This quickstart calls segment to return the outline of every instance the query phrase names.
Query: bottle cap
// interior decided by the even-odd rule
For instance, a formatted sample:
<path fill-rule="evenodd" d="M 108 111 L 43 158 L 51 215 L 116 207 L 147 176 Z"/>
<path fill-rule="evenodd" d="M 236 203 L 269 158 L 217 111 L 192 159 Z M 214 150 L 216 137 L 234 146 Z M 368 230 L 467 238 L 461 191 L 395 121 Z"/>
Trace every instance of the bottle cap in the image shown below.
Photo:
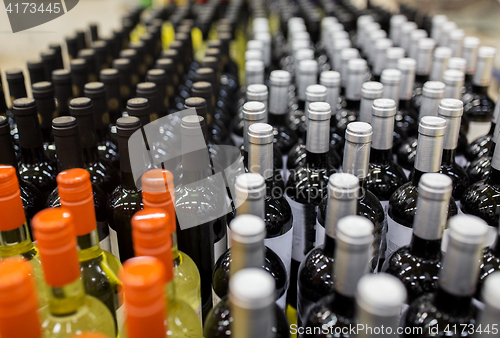
<path fill-rule="evenodd" d="M 346 141 L 353 143 L 363 144 L 371 142 L 372 133 L 372 128 L 370 124 L 365 122 L 350 122 L 347 126 L 345 137 Z"/>
<path fill-rule="evenodd" d="M 367 82 L 363 83 L 361 91 L 362 95 L 362 98 L 367 99 L 374 99 L 381 98 L 383 93 L 383 87 L 382 83 L 373 81 L 369 81 L 371 82 Z"/>
<path fill-rule="evenodd" d="M 435 137 L 443 136 L 445 132 L 446 126 L 446 120 L 442 118 L 433 116 L 425 116 L 421 118 L 418 130 L 419 134 L 428 136 Z"/>
<path fill-rule="evenodd" d="M 261 50 L 251 49 L 245 51 L 245 61 L 256 60 L 264 61 L 264 56 Z"/>
<path fill-rule="evenodd" d="M 318 121 L 329 120 L 331 116 L 331 111 L 330 106 L 328 103 L 324 102 L 311 102 L 309 105 L 308 119 Z"/>
<path fill-rule="evenodd" d="M 382 71 L 381 78 L 381 82 L 386 85 L 397 84 L 401 83 L 401 71 L 397 69 L 386 69 Z"/>
<path fill-rule="evenodd" d="M 270 80 L 271 86 L 284 86 L 288 87 L 290 83 L 291 79 L 291 75 L 288 71 L 280 70 L 275 70 L 270 73 Z"/>
<path fill-rule="evenodd" d="M 438 99 L 443 97 L 445 88 L 445 84 L 443 82 L 437 81 L 429 81 L 425 82 L 423 87 L 422 94 L 424 97 L 434 99 Z"/>
<path fill-rule="evenodd" d="M 364 217 L 355 215 L 351 215 L 341 218 L 338 222 L 336 232 L 336 236 L 337 240 L 349 245 L 354 245 L 358 246 L 363 245 L 367 245 L 373 242 L 373 226 L 372 222 Z"/>
<path fill-rule="evenodd" d="M 383 99 L 375 99 L 373 102 L 372 111 L 372 115 L 380 117 L 388 117 L 395 116 L 396 114 L 396 105 L 394 100 L 382 98 Z"/>
<path fill-rule="evenodd" d="M 52 72 L 52 82 L 57 85 L 58 84 L 67 84 L 69 80 L 70 82 L 71 80 L 71 71 L 68 69 L 57 69 Z"/>
<path fill-rule="evenodd" d="M 265 120 L 266 118 L 266 109 L 264 103 L 256 101 L 247 101 L 243 106 L 243 118 L 246 120 L 252 121 L 261 120 Z"/>
<path fill-rule="evenodd" d="M 451 117 L 461 117 L 463 114 L 463 103 L 461 100 L 455 99 L 446 98 L 441 100 L 438 109 L 438 115 L 442 116 Z"/>
<path fill-rule="evenodd" d="M 174 203 L 174 179 L 173 175 L 170 171 L 163 169 L 151 169 L 144 173 L 141 178 L 143 202 L 145 208 L 161 208 L 168 214 L 171 222 L 169 230 L 172 234 L 176 229 L 176 221 Z"/>
<path fill-rule="evenodd" d="M 22 202 L 16 170 L 14 167 L 7 165 L 0 165 L 0 219 L 3 219 L 0 223 L 0 231 L 9 231 L 21 227 L 26 221 L 25 213 Z"/>
<path fill-rule="evenodd" d="M 415 70 L 417 64 L 415 59 L 411 58 L 399 58 L 397 62 L 397 68 L 402 71 L 409 70 Z"/>
<path fill-rule="evenodd" d="M 117 119 L 116 124 L 118 135 L 120 135 L 122 130 L 123 132 L 130 131 L 134 131 L 140 128 L 141 124 L 139 118 L 132 116 L 124 116 Z M 128 132 L 127 135 L 129 136 Z"/>
<path fill-rule="evenodd" d="M 304 73 L 317 72 L 318 66 L 317 61 L 313 60 L 302 60 L 299 65 L 299 69 L 301 73 Z"/>
<path fill-rule="evenodd" d="M 449 221 L 449 232 L 450 240 L 454 240 L 460 243 L 476 245 L 485 243 L 488 230 L 486 222 L 479 218 L 474 216 L 466 215 L 458 215 L 453 217 Z"/>
<path fill-rule="evenodd" d="M 259 50 L 259 51 L 263 50 L 264 46 L 264 44 L 262 41 L 258 40 L 249 40 L 247 43 L 247 50 Z"/>
<path fill-rule="evenodd" d="M 349 173 L 336 173 L 329 176 L 328 187 L 328 193 L 330 198 L 334 198 L 340 200 L 350 200 L 354 199 L 358 197 L 359 185 L 359 179 L 355 176 Z"/>
<path fill-rule="evenodd" d="M 131 220 L 134 252 L 136 256 L 149 256 L 154 257 L 164 264 L 166 281 L 168 284 L 173 278 L 173 262 L 171 248 L 172 250 L 172 238 L 171 236 L 173 232 L 171 228 L 172 223 L 171 216 L 162 208 L 155 208 L 148 207 L 135 213 Z"/>
<path fill-rule="evenodd" d="M 357 295 L 356 300 L 359 307 L 370 314 L 387 317 L 392 316 L 397 316 L 400 314 L 402 307 L 406 300 L 407 294 L 406 289 L 401 281 L 397 278 L 386 273 L 380 273 L 378 274 L 365 274 L 359 281 L 357 287 Z"/>
<path fill-rule="evenodd" d="M 437 173 L 425 173 L 421 178 L 418 186 L 419 192 L 419 196 L 426 199 L 431 200 L 440 201 L 447 200 L 450 198 L 452 190 L 452 180 L 447 176 L 443 174 Z"/>
<path fill-rule="evenodd" d="M 273 143 L 274 137 L 273 131 L 273 127 L 266 123 L 255 123 L 248 127 L 248 132 L 249 142 L 253 144 L 261 144 L 259 145 Z"/>
<path fill-rule="evenodd" d="M 433 50 L 436 44 L 434 39 L 428 38 L 423 38 L 418 41 L 418 49 L 421 50 Z"/>
<path fill-rule="evenodd" d="M 24 81 L 24 76 L 22 70 L 18 68 L 10 68 L 5 71 L 6 75 L 6 79 L 9 81 L 14 80 L 18 80 L 23 79 Z"/>
<path fill-rule="evenodd" d="M 452 54 L 453 53 L 451 48 L 447 47 L 436 47 L 434 51 L 434 58 L 437 59 L 447 59 L 451 58 Z"/>
<path fill-rule="evenodd" d="M 71 116 L 62 116 L 56 118 L 52 120 L 52 131 L 55 137 L 56 136 L 60 136 L 64 137 L 66 136 L 73 135 L 78 132 L 76 118 Z"/>
<path fill-rule="evenodd" d="M 327 92 L 327 88 L 323 85 L 314 84 L 306 87 L 306 101 L 313 102 L 322 102 L 326 100 Z"/>
<path fill-rule="evenodd" d="M 21 116 L 33 115 L 37 113 L 36 104 L 35 105 L 35 100 L 30 98 L 17 98 L 13 103 L 13 111 L 16 116 L 18 115 Z"/>
<path fill-rule="evenodd" d="M 335 71 L 325 71 L 320 73 L 320 84 L 327 87 L 336 87 L 340 86 L 341 81 L 341 77 L 339 72 Z"/>
<path fill-rule="evenodd" d="M 231 231 L 231 240 L 234 241 L 245 244 L 251 244 L 263 241 L 266 236 L 266 229 L 264 220 L 256 215 L 245 214 L 236 217 L 232 220 L 230 225 Z M 263 177 L 259 174 L 250 173 L 241 175 L 237 179 L 236 183 L 237 193 L 243 193 L 246 191 L 247 198 L 251 198 L 255 199 L 255 193 L 262 197 L 262 189 L 265 189 L 265 183 Z"/>
<path fill-rule="evenodd" d="M 38 99 L 42 99 L 48 97 L 53 97 L 54 93 L 54 91 L 52 83 L 47 81 L 41 81 L 43 82 L 38 82 L 32 85 L 33 98 Z"/>
<path fill-rule="evenodd" d="M 268 99 L 268 89 L 266 85 L 262 84 L 250 84 L 246 89 L 246 96 L 248 101 L 260 101 L 260 102 L 269 100 Z"/>
<path fill-rule="evenodd" d="M 265 270 L 257 268 L 250 268 L 241 270 L 234 274 L 229 281 L 229 299 L 231 304 L 238 307 L 246 309 L 255 310 L 265 308 L 273 304 L 275 296 L 275 282 L 272 276 Z"/>
<path fill-rule="evenodd" d="M 444 71 L 443 76 L 443 82 L 445 83 L 445 87 L 447 84 L 448 86 L 463 83 L 465 76 L 464 72 L 459 70 L 453 69 L 448 69 Z"/>
<path fill-rule="evenodd" d="M 54 287 L 60 287 L 73 282 L 80 277 L 80 268 L 77 251 L 77 247 L 75 233 L 74 218 L 68 209 L 62 208 L 49 208 L 41 211 L 34 216 L 31 222 L 37 242 L 37 246 L 40 253 L 40 257 L 43 268 L 45 280 L 48 285 Z M 80 215 L 75 216 L 80 218 Z"/>

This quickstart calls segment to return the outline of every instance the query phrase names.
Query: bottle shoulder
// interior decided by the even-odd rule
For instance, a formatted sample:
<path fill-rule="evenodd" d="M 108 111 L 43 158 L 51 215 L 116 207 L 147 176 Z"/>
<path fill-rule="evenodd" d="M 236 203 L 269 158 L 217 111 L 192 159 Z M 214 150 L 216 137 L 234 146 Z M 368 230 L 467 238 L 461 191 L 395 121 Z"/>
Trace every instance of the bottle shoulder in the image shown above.
<path fill-rule="evenodd" d="M 191 307 L 184 300 L 177 298 L 169 298 L 166 310 L 166 314 L 168 319 L 168 332 L 167 336 L 193 338 L 202 338 L 202 326 L 199 318 Z"/>
<path fill-rule="evenodd" d="M 333 292 L 333 268 L 335 260 L 334 257 L 327 256 L 324 252 L 322 246 L 318 246 L 309 252 L 304 260 L 299 266 L 298 281 L 299 288 L 301 293 L 306 294 L 310 293 L 314 296 L 309 298 L 317 299 L 323 295 Z"/>
<path fill-rule="evenodd" d="M 327 327 L 330 333 L 323 336 L 325 337 L 350 337 L 349 330 L 342 330 L 341 328 L 347 327 L 348 328 L 355 324 L 354 298 L 340 302 L 338 295 L 336 293 L 332 293 L 320 299 L 310 310 L 306 320 L 305 329 L 314 330 L 314 328 L 322 328 Z M 312 332 L 308 333 L 306 330 L 306 337 L 318 337 Z M 323 337 L 321 334 L 319 337 Z"/>
<path fill-rule="evenodd" d="M 369 167 L 368 174 L 365 180 L 365 184 L 366 188 L 382 200 L 389 200 L 392 194 L 397 188 L 406 183 L 408 179 L 401 166 L 393 162 L 381 163 L 374 163 L 370 162 Z"/>

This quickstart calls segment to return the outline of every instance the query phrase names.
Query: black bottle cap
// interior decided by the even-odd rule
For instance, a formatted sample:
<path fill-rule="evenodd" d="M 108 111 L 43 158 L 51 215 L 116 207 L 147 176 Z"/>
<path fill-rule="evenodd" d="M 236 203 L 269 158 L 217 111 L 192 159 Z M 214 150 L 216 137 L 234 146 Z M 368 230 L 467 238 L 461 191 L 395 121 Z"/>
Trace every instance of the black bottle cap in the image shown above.
<path fill-rule="evenodd" d="M 135 61 L 138 60 L 138 53 L 136 50 L 132 49 L 125 49 L 120 52 L 120 58 L 122 58 L 127 59 L 131 61 Z"/>
<path fill-rule="evenodd" d="M 5 71 L 7 81 L 13 81 L 15 82 L 20 80 L 24 81 L 24 76 L 22 70 L 18 68 L 12 68 Z"/>
<path fill-rule="evenodd" d="M 16 116 L 19 115 L 23 115 L 21 116 L 33 114 L 36 115 L 37 111 L 36 107 L 35 100 L 31 98 L 18 98 L 20 99 L 16 99 L 13 103 L 13 111 Z"/>
<path fill-rule="evenodd" d="M 220 54 L 220 49 L 218 48 L 208 48 L 205 52 L 205 57 L 210 57 L 219 58 Z"/>
<path fill-rule="evenodd" d="M 121 70 L 129 70 L 131 66 L 131 62 L 129 59 L 125 58 L 119 58 L 114 60 L 112 65 L 114 69 Z"/>
<path fill-rule="evenodd" d="M 49 49 L 54 50 L 57 54 L 57 52 L 61 52 L 62 51 L 61 46 L 60 44 L 54 43 L 50 43 L 49 45 Z"/>
<path fill-rule="evenodd" d="M 19 137 L 19 143 L 20 147 L 30 149 L 37 148 L 42 146 L 42 138 L 37 111 L 37 107 L 34 99 L 28 98 L 19 98 L 14 101 L 13 106 L 13 110 L 18 127 Z"/>
<path fill-rule="evenodd" d="M 201 116 L 206 119 L 207 111 L 207 103 L 205 99 L 200 97 L 190 97 L 185 100 L 184 106 L 186 109 L 193 108 L 196 110 L 197 115 Z"/>
<path fill-rule="evenodd" d="M 207 67 L 212 69 L 215 71 L 218 69 L 219 65 L 218 59 L 215 57 L 204 57 L 201 63 L 202 67 Z"/>
<path fill-rule="evenodd" d="M 93 114 L 92 103 L 91 99 L 86 97 L 77 97 L 79 98 L 75 98 L 70 101 L 70 107 L 71 115 L 82 115 Z"/>
<path fill-rule="evenodd" d="M 213 90 L 211 82 L 201 81 L 200 82 L 196 82 L 193 84 L 191 92 L 193 96 L 200 96 L 205 97 L 207 94 L 212 95 L 212 90 Z M 200 94 L 204 94 L 205 95 L 200 95 Z"/>
<path fill-rule="evenodd" d="M 174 60 L 174 61 L 178 59 L 178 51 L 173 49 L 170 49 L 166 50 L 162 50 L 161 55 L 161 59 L 165 58 L 166 59 L 170 59 Z"/>
<path fill-rule="evenodd" d="M 138 96 L 145 95 L 149 95 L 156 94 L 157 90 L 157 86 L 155 83 L 151 82 L 143 82 L 138 84 L 137 85 L 136 92 Z"/>
<path fill-rule="evenodd" d="M 106 52 L 107 50 L 107 42 L 102 40 L 97 40 L 99 41 L 94 41 L 92 44 L 92 49 L 97 52 Z"/>
<path fill-rule="evenodd" d="M 107 68 L 109 69 L 105 69 L 101 70 L 100 75 L 100 80 L 105 83 L 112 82 L 115 80 L 119 80 L 119 73 L 117 69 L 111 68 Z M 128 60 L 127 60 L 128 62 L 130 61 Z"/>
<path fill-rule="evenodd" d="M 144 53 L 146 47 L 144 42 L 140 41 L 135 41 L 137 42 L 132 42 L 129 44 L 129 48 L 136 51 L 140 54 Z"/>
<path fill-rule="evenodd" d="M 105 87 L 104 83 L 100 82 L 90 82 L 84 85 L 84 92 L 85 96 L 90 97 L 91 99 L 103 97 L 105 93 Z"/>
<path fill-rule="evenodd" d="M 183 43 L 181 41 L 177 40 L 175 41 L 173 41 L 170 45 L 170 49 L 175 50 L 177 51 L 179 56 L 181 56 L 183 53 Z"/>
<path fill-rule="evenodd" d="M 140 120 L 138 117 L 134 116 L 124 116 L 126 117 L 122 117 L 118 118 L 116 122 L 117 132 L 119 136 L 124 136 L 129 137 L 132 133 L 129 131 L 134 131 L 140 128 L 141 126 Z"/>
<path fill-rule="evenodd" d="M 50 50 L 42 51 L 40 54 L 42 60 L 44 61 L 48 60 L 53 61 L 55 61 L 56 57 L 56 53 L 55 50 L 49 49 Z"/>
<path fill-rule="evenodd" d="M 38 70 L 43 69 L 44 66 L 41 58 L 36 59 L 30 60 L 27 63 L 27 67 L 30 72 L 33 70 Z"/>
<path fill-rule="evenodd" d="M 37 99 L 49 98 L 53 97 L 54 93 L 54 89 L 52 83 L 47 81 L 41 81 L 43 82 L 38 82 L 32 85 L 32 90 L 34 98 Z"/>
<path fill-rule="evenodd" d="M 87 60 L 93 60 L 95 57 L 95 51 L 92 49 L 83 49 L 78 52 L 78 57 Z"/>
<path fill-rule="evenodd" d="M 91 23 L 89 26 L 90 31 L 91 33 L 91 37 L 92 41 L 95 41 L 99 39 L 98 29 L 98 25 L 95 23 Z"/>
<path fill-rule="evenodd" d="M 211 68 L 203 67 L 196 70 L 195 81 L 198 82 L 209 82 L 213 85 L 215 81 L 215 77 L 216 75 L 213 69 Z"/>
<path fill-rule="evenodd" d="M 130 114 L 130 112 L 143 112 L 147 111 L 146 113 L 150 113 L 147 110 L 149 110 L 149 104 L 148 100 L 149 99 L 137 97 L 139 98 L 133 98 L 128 100 L 126 109 L 129 114 L 134 116 L 137 114 Z"/>
<path fill-rule="evenodd" d="M 170 73 L 174 71 L 175 69 L 175 65 L 173 60 L 169 59 L 158 59 L 156 62 L 155 66 L 157 69 L 161 69 L 165 71 L 166 73 Z"/>
<path fill-rule="evenodd" d="M 70 67 L 72 71 L 78 71 L 87 70 L 87 64 L 85 59 L 81 58 L 77 58 L 70 61 Z"/>
<path fill-rule="evenodd" d="M 146 45 L 153 42 L 154 38 L 153 34 L 149 33 L 145 33 L 140 37 L 140 41 L 144 43 Z"/>
<path fill-rule="evenodd" d="M 61 84 L 70 83 L 71 81 L 71 71 L 67 69 L 57 69 L 59 70 L 54 70 L 52 73 L 52 82 L 55 84 Z"/>
<path fill-rule="evenodd" d="M 146 77 L 146 81 L 151 82 L 161 82 L 166 80 L 166 74 L 165 70 L 161 69 L 152 69 L 148 71 Z"/>
<path fill-rule="evenodd" d="M 211 40 L 209 41 L 208 42 L 208 47 L 207 52 L 210 49 L 214 48 L 216 49 L 220 49 L 222 44 L 223 43 L 219 40 Z"/>
<path fill-rule="evenodd" d="M 52 130 L 54 136 L 60 136 L 64 137 L 66 136 L 75 135 L 78 131 L 78 127 L 76 118 L 72 116 L 63 116 L 61 117 L 57 117 L 52 120 Z"/>

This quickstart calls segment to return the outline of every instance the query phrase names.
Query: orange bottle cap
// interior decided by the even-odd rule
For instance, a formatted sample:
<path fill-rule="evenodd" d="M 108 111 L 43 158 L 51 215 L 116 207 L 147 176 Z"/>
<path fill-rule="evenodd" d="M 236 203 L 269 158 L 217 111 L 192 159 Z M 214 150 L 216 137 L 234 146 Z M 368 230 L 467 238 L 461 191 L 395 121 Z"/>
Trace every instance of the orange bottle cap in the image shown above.
<path fill-rule="evenodd" d="M 143 200 L 144 208 L 163 208 L 171 217 L 170 230 L 172 234 L 176 229 L 175 211 L 174 202 L 174 188 L 173 175 L 170 171 L 162 169 L 153 169 L 144 173 L 141 178 Z"/>
<path fill-rule="evenodd" d="M 19 184 L 15 168 L 8 165 L 0 165 L 0 219 L 2 220 L 0 223 L 0 231 L 8 231 L 13 230 L 21 226 L 26 222 L 26 218 L 20 194 Z"/>
<path fill-rule="evenodd" d="M 77 168 L 66 170 L 57 175 L 58 192 L 61 200 L 61 205 L 65 208 L 70 211 L 74 218 L 74 223 L 76 236 L 80 236 L 88 234 L 96 229 L 97 225 L 92 192 L 92 185 L 90 179 L 90 175 L 85 169 Z"/>
<path fill-rule="evenodd" d="M 140 338 L 144 337 L 153 338 L 164 338 L 167 331 L 165 315 L 166 302 L 164 292 L 164 285 L 165 273 L 163 265 L 160 261 L 153 257 L 135 257 L 126 261 L 120 274 L 120 279 L 122 280 L 125 296 L 126 326 L 129 338 Z"/>
<path fill-rule="evenodd" d="M 40 211 L 33 217 L 32 224 L 37 243 L 44 272 L 45 279 L 48 285 L 54 287 L 61 287 L 69 283 L 73 282 L 80 277 L 80 269 L 77 251 L 76 241 L 72 216 L 68 210 L 64 208 L 51 208 Z"/>
<path fill-rule="evenodd" d="M 172 239 L 169 230 L 170 216 L 165 213 L 164 209 L 158 208 L 149 208 L 136 212 L 131 220 L 134 249 L 136 256 L 149 256 L 154 257 L 161 261 L 164 265 L 166 278 L 166 282 L 170 282 L 173 278 L 173 259 L 171 250 L 172 246 Z"/>
<path fill-rule="evenodd" d="M 0 260 L 0 336 L 3 338 L 16 338 L 20 337 L 27 338 L 41 338 L 40 322 L 37 311 L 38 305 L 35 289 L 35 285 L 32 276 L 33 272 L 30 263 L 23 258 L 15 257 Z"/>

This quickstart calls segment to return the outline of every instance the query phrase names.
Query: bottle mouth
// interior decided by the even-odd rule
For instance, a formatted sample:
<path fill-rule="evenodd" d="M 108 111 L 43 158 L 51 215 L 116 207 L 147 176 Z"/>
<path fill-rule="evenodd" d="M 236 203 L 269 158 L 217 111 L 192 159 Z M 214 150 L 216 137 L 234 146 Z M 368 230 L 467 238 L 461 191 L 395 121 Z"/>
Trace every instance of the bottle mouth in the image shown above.
<path fill-rule="evenodd" d="M 86 201 L 89 197 L 92 198 L 92 185 L 90 179 L 90 175 L 85 169 L 79 168 L 75 168 L 73 169 L 65 170 L 57 175 L 58 192 L 61 200 L 69 202 L 77 202 Z"/>

